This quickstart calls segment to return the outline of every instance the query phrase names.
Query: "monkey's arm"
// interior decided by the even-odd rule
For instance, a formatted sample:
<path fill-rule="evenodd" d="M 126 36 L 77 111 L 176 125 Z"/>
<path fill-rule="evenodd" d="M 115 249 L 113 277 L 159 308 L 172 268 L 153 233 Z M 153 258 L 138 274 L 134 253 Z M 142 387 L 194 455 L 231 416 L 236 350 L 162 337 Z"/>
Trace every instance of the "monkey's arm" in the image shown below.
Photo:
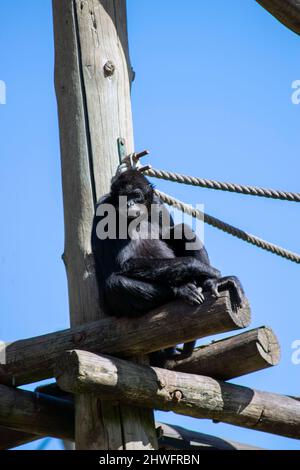
<path fill-rule="evenodd" d="M 164 284 L 172 286 L 177 286 L 194 281 L 220 277 L 220 272 L 216 269 L 206 264 L 195 258 L 186 256 L 187 257 L 173 258 L 159 259 L 137 258 L 128 260 L 124 263 L 120 272 L 122 274 L 132 278 L 163 283 Z"/>
<path fill-rule="evenodd" d="M 198 237 L 188 225 L 184 224 L 181 224 L 176 226 L 172 227 L 168 244 L 173 250 L 176 256 L 180 257 L 185 256 L 191 256 L 206 264 L 210 265 L 208 254 L 204 246 Z M 233 307 L 237 308 L 242 305 L 245 299 L 243 288 L 239 280 L 236 276 L 231 276 L 221 277 L 221 273 L 220 276 L 213 278 L 207 278 L 203 280 L 202 287 L 204 291 L 211 292 L 215 297 L 219 296 L 219 292 L 223 290 L 228 289 L 230 293 Z"/>

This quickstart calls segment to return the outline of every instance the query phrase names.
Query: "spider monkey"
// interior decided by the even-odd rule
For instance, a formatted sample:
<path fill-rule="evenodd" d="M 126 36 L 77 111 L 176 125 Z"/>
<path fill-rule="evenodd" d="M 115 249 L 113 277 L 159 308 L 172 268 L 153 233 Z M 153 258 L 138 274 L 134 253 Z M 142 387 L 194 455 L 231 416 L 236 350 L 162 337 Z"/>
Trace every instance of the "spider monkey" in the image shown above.
<path fill-rule="evenodd" d="M 162 204 L 149 181 L 137 169 L 130 169 L 112 178 L 110 193 L 101 198 L 97 204 L 92 231 L 92 248 L 96 265 L 96 272 L 102 305 L 107 314 L 116 316 L 137 317 L 176 298 L 192 305 L 200 305 L 204 300 L 203 291 L 208 291 L 217 297 L 220 290 L 229 289 L 234 307 L 239 308 L 244 302 L 244 291 L 239 281 L 235 276 L 221 277 L 221 272 L 211 266 L 207 252 L 205 248 L 191 228 L 184 224 L 175 225 L 166 207 Z M 175 346 L 153 355 L 152 365 L 158 365 L 166 359 L 177 355 Z M 194 341 L 184 344 L 183 351 L 184 356 L 191 354 L 195 345 Z M 112 223 L 105 216 L 108 212 L 108 208 L 114 208 Z M 187 249 L 187 243 L 193 243 L 197 249 Z M 134 230 L 129 234 L 130 225 L 134 225 Z M 121 224 L 125 232 L 120 236 Z M 111 229 L 111 233 L 103 229 Z M 164 236 L 168 231 L 168 237 Z"/>

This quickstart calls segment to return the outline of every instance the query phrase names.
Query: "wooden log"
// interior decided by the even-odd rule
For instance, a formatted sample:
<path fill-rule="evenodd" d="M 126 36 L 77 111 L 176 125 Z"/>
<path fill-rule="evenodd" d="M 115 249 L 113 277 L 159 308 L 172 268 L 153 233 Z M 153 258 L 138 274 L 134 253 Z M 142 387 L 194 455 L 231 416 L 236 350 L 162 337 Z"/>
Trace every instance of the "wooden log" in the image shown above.
<path fill-rule="evenodd" d="M 157 422 L 156 421 L 155 425 L 158 436 L 159 449 L 164 449 L 171 450 L 175 449 L 180 450 L 187 450 L 192 449 L 201 450 L 261 450 L 256 447 L 249 445 L 189 430 L 178 426 Z M 0 426 L 0 450 L 8 450 L 39 439 L 45 436 L 33 435 L 22 431 L 18 431 Z M 63 439 L 65 450 L 74 450 L 74 445 L 73 441 Z M 29 427 L 24 422 L 18 426 L 25 429 Z"/>
<path fill-rule="evenodd" d="M 180 302 L 173 302 L 151 312 L 137 319 L 119 318 L 106 318 L 88 324 L 77 326 L 69 330 L 53 333 L 25 340 L 21 340 L 2 346 L 0 372 L 0 383 L 16 386 L 48 378 L 53 376 L 53 367 L 59 355 L 69 349 L 78 349 L 127 357 L 146 354 L 173 345 L 214 334 L 240 329 L 248 326 L 250 322 L 250 312 L 249 305 L 235 312 L 232 308 L 228 292 L 222 292 L 218 299 L 209 298 L 201 305 L 197 307 L 192 307 Z"/>
<path fill-rule="evenodd" d="M 15 448 L 24 444 L 32 442 L 41 438 L 41 436 L 30 434 L 25 432 L 13 430 L 3 426 L 0 426 L 0 450 L 6 450 Z"/>
<path fill-rule="evenodd" d="M 164 367 L 171 370 L 209 376 L 221 380 L 227 380 L 267 368 L 275 365 L 279 363 L 280 355 L 280 346 L 276 337 L 272 330 L 266 327 L 260 327 L 219 341 L 215 341 L 208 345 L 201 346 L 190 356 L 180 360 L 168 360 Z"/>
<path fill-rule="evenodd" d="M 159 448 L 169 450 L 202 450 L 200 451 L 209 450 L 264 450 L 257 447 L 226 439 L 186 429 L 176 425 L 172 425 L 160 422 L 156 423 L 158 435 Z"/>
<path fill-rule="evenodd" d="M 72 439 L 74 426 L 74 408 L 72 403 L 66 400 L 59 399 L 41 394 L 37 394 L 32 392 L 16 389 L 0 385 L 0 425 L 13 429 L 21 431 L 26 431 L 38 435 Z"/>
<path fill-rule="evenodd" d="M 235 425 L 288 437 L 300 439 L 300 402 L 292 398 L 272 393 L 264 392 L 220 381 L 204 376 L 200 376 L 137 365 L 124 360 L 105 356 L 100 356 L 84 351 L 70 351 L 61 356 L 57 364 L 56 373 L 58 385 L 65 390 L 76 394 L 85 393 L 95 393 L 103 399 L 116 399 L 123 402 L 181 414 L 199 418 L 211 419 Z"/>
<path fill-rule="evenodd" d="M 297 34 L 300 34 L 300 4 L 298 0 L 255 0 L 270 13 L 278 20 L 288 28 Z"/>

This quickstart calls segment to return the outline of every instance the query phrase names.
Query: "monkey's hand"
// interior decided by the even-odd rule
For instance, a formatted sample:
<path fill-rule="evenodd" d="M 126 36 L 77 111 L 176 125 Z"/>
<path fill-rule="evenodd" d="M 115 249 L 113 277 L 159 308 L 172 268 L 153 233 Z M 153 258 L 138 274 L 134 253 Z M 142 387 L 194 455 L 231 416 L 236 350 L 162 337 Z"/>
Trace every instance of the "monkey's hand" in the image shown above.
<path fill-rule="evenodd" d="M 202 304 L 204 300 L 204 296 L 202 293 L 202 288 L 198 287 L 193 283 L 188 283 L 186 284 L 181 286 L 173 287 L 173 291 L 175 295 L 176 298 L 180 298 L 181 299 L 190 305 L 197 305 Z"/>
<path fill-rule="evenodd" d="M 223 277 L 216 279 L 208 279 L 204 281 L 203 286 L 203 290 L 211 293 L 215 297 L 220 297 L 220 292 L 225 290 L 229 290 L 230 295 L 233 308 L 236 309 L 240 308 L 244 305 L 245 301 L 245 294 L 242 286 L 238 278 L 234 276 L 226 276 L 228 277 Z"/>

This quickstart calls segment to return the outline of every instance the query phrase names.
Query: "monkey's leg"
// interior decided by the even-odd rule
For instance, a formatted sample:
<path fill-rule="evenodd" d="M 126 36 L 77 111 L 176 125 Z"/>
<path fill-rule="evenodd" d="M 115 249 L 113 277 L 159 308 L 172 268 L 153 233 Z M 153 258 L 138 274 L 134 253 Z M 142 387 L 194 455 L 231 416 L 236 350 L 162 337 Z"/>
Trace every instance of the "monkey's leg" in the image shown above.
<path fill-rule="evenodd" d="M 159 259 L 137 258 L 126 261 L 120 274 L 122 274 L 131 278 L 156 282 L 160 282 L 167 285 L 174 286 L 178 286 L 206 278 L 217 278 L 221 275 L 219 271 L 211 266 L 193 257 L 186 256 L 186 257 L 171 258 L 165 259 Z"/>
<path fill-rule="evenodd" d="M 139 316 L 161 305 L 170 301 L 176 297 L 171 287 L 165 285 L 141 281 L 118 274 L 114 273 L 108 278 L 105 289 L 105 297 L 106 303 L 111 313 L 117 316 Z"/>

